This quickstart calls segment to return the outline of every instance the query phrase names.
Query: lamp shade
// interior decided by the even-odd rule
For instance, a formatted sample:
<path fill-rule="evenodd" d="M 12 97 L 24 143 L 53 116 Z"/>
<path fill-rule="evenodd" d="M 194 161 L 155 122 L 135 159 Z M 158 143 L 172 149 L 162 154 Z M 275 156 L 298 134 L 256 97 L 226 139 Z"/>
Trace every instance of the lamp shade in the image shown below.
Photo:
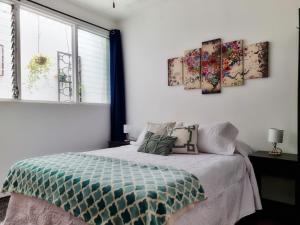
<path fill-rule="evenodd" d="M 274 128 L 270 128 L 268 132 L 268 141 L 272 143 L 282 143 L 283 141 L 283 136 L 284 132 L 285 131 Z"/>
<path fill-rule="evenodd" d="M 128 134 L 130 129 L 129 126 L 130 125 L 124 124 L 123 126 L 123 130 L 124 134 Z"/>

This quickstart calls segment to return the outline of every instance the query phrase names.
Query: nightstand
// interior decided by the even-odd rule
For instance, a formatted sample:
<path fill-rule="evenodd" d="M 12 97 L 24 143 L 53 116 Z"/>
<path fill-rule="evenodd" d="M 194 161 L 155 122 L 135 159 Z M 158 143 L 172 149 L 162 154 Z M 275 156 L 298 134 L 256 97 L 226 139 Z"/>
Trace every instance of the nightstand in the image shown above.
<path fill-rule="evenodd" d="M 251 163 L 252 162 L 257 180 L 258 185 L 261 195 L 262 193 L 262 189 L 264 189 L 262 179 L 263 177 L 267 177 L 284 179 L 291 182 L 295 186 L 294 196 L 295 202 L 292 204 L 285 203 L 273 200 L 270 200 L 262 197 L 263 211 L 261 213 L 267 215 L 286 223 L 297 224 L 295 220 L 299 221 L 299 197 L 300 192 L 299 179 L 299 168 L 298 156 L 295 154 L 290 154 L 284 153 L 280 156 L 273 156 L 269 155 L 267 151 L 259 151 L 249 155 Z M 277 193 L 282 193 L 282 189 L 276 185 L 272 186 L 272 190 L 277 188 Z"/>
<path fill-rule="evenodd" d="M 109 148 L 119 147 L 122 146 L 129 145 L 130 143 L 130 141 L 109 141 Z"/>

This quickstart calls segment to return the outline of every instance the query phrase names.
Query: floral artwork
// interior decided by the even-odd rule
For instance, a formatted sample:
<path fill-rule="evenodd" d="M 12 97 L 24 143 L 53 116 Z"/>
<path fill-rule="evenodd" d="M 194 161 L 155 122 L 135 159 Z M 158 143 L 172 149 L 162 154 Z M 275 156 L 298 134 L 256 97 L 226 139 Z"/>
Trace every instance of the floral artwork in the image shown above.
<path fill-rule="evenodd" d="M 257 43 L 249 45 L 244 49 L 244 79 L 248 79 L 265 78 L 269 76 L 268 63 L 268 53 L 269 43 L 267 42 L 260 42 L 262 43 Z"/>
<path fill-rule="evenodd" d="M 0 76 L 4 76 L 4 46 L 2 45 L 0 45 Z"/>
<path fill-rule="evenodd" d="M 202 43 L 201 58 L 201 82 L 202 94 L 206 94 L 219 93 L 221 92 L 221 39 L 217 39 L 205 42 Z"/>
<path fill-rule="evenodd" d="M 182 85 L 183 81 L 183 72 L 182 57 L 177 57 L 179 58 L 173 58 L 168 60 L 168 86 L 175 86 Z"/>
<path fill-rule="evenodd" d="M 201 53 L 200 55 L 201 49 L 195 49 L 191 50 L 185 51 L 185 54 L 183 62 L 184 86 L 184 87 L 186 90 L 191 89 L 200 89 L 201 87 L 200 65 Z"/>
<path fill-rule="evenodd" d="M 223 44 L 221 39 L 215 39 L 210 41 L 202 42 L 202 48 L 185 51 L 183 57 L 174 58 L 168 60 L 168 86 L 174 86 L 183 85 L 185 90 L 196 89 L 202 89 L 202 94 L 206 94 L 221 93 L 221 87 L 231 87 L 244 85 L 246 79 L 264 78 L 269 76 L 268 62 L 269 46 L 269 42 L 262 42 L 249 45 L 245 47 L 242 40 L 234 40 Z"/>
<path fill-rule="evenodd" d="M 244 84 L 243 67 L 243 45 L 241 40 L 238 41 L 234 41 L 222 44 L 222 86 L 226 87 L 235 86 L 239 86 Z"/>

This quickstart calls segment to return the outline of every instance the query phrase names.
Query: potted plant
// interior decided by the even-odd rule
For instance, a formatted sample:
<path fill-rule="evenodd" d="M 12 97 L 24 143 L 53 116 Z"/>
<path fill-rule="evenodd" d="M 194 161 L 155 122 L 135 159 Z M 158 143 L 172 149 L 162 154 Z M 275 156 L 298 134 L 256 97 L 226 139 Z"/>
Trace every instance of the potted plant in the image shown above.
<path fill-rule="evenodd" d="M 28 87 L 29 89 L 33 88 L 34 85 L 36 81 L 40 80 L 42 74 L 45 78 L 47 78 L 46 73 L 49 72 L 50 69 L 52 64 L 51 61 L 50 57 L 41 54 L 37 54 L 32 57 L 27 67 L 29 71 L 29 76 Z"/>

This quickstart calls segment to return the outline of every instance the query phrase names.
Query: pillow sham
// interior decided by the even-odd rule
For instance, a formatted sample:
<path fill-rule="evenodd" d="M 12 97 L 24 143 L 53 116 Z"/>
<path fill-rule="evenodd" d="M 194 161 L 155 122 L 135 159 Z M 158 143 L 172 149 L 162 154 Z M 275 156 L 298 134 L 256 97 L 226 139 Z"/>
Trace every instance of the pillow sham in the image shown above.
<path fill-rule="evenodd" d="M 172 153 L 185 154 L 198 154 L 197 140 L 198 138 L 198 125 L 193 125 L 189 126 L 180 126 L 176 127 L 172 130 L 171 135 L 172 136 L 177 138 L 172 149 Z"/>
<path fill-rule="evenodd" d="M 235 145 L 235 152 L 239 153 L 244 156 L 248 156 L 250 154 L 254 153 L 254 149 L 250 146 L 244 142 L 239 140 L 236 140 Z"/>
<path fill-rule="evenodd" d="M 200 152 L 210 153 L 224 155 L 233 155 L 235 150 L 235 144 L 236 138 L 238 134 L 238 130 L 234 125 L 229 122 L 221 122 L 223 123 L 218 123 L 198 128 L 198 143 L 197 145 Z"/>
<path fill-rule="evenodd" d="M 156 123 L 148 122 L 146 127 L 144 129 L 139 136 L 137 140 L 133 145 L 135 145 L 139 146 L 143 144 L 145 137 L 146 133 L 149 131 L 156 134 L 161 135 L 166 135 L 170 133 L 170 132 L 174 127 L 176 123 L 176 122 L 158 123 Z"/>
<path fill-rule="evenodd" d="M 166 156 L 170 154 L 172 148 L 177 138 L 175 137 L 163 135 L 159 135 L 155 134 L 152 132 L 148 131 L 145 136 L 143 144 L 139 147 L 138 152 L 142 152 L 147 153 L 162 155 Z"/>

